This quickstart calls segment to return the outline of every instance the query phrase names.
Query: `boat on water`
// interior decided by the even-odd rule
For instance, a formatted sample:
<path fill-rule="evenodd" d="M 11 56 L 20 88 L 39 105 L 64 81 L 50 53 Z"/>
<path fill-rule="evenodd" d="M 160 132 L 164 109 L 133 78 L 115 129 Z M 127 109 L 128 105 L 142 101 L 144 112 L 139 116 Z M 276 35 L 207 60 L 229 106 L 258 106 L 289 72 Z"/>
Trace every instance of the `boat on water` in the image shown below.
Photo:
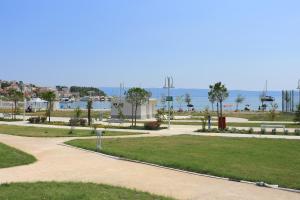
<path fill-rule="evenodd" d="M 267 102 L 274 102 L 275 100 L 275 98 L 271 96 L 267 95 L 268 91 L 268 82 L 266 81 L 265 89 L 263 91 L 260 97 L 260 99 L 262 103 Z"/>
<path fill-rule="evenodd" d="M 76 100 L 73 98 L 62 98 L 61 97 L 60 102 L 71 103 L 72 103 Z"/>

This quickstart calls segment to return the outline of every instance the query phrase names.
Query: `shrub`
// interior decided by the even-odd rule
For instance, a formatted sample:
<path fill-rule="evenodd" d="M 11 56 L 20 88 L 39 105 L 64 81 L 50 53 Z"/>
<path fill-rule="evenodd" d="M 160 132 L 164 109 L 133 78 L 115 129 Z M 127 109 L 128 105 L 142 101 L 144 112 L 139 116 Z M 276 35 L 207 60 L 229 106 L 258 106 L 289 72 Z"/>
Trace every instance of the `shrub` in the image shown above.
<path fill-rule="evenodd" d="M 47 117 L 41 117 L 40 120 L 42 123 L 45 123 L 47 119 Z"/>
<path fill-rule="evenodd" d="M 46 117 L 31 117 L 28 119 L 29 123 L 34 124 L 45 123 L 46 121 Z"/>
<path fill-rule="evenodd" d="M 249 134 L 253 134 L 254 133 L 254 129 L 252 128 L 251 127 L 248 131 Z"/>
<path fill-rule="evenodd" d="M 261 129 L 261 134 L 266 134 L 266 129 L 262 128 L 264 129 Z"/>
<path fill-rule="evenodd" d="M 300 136 L 300 130 L 299 129 L 295 129 L 295 135 Z"/>
<path fill-rule="evenodd" d="M 276 129 L 272 129 L 271 133 L 272 135 L 276 135 L 277 130 Z"/>
<path fill-rule="evenodd" d="M 86 126 L 87 124 L 87 120 L 85 119 L 80 119 L 79 122 L 80 122 L 80 126 Z"/>
<path fill-rule="evenodd" d="M 160 128 L 161 124 L 161 123 L 157 121 L 152 121 L 154 122 L 148 122 L 144 123 L 144 128 L 147 130 L 158 130 Z"/>
<path fill-rule="evenodd" d="M 69 125 L 72 126 L 78 126 L 79 124 L 79 119 L 75 118 L 73 118 L 69 120 Z"/>
<path fill-rule="evenodd" d="M 69 120 L 69 125 L 72 126 L 86 126 L 87 125 L 87 121 L 88 120 L 84 119 L 73 118 Z"/>
<path fill-rule="evenodd" d="M 289 135 L 289 131 L 287 130 L 285 130 L 284 133 L 284 135 Z"/>

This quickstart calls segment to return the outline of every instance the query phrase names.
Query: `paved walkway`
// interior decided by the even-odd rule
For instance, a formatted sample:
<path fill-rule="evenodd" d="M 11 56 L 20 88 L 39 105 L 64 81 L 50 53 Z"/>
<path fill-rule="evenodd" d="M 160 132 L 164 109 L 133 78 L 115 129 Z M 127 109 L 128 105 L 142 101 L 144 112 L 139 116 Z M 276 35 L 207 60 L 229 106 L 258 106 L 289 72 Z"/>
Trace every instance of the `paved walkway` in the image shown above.
<path fill-rule="evenodd" d="M 121 186 L 149 192 L 156 194 L 169 196 L 180 199 L 223 200 L 280 200 L 284 199 L 293 200 L 300 200 L 300 194 L 278 190 L 258 187 L 253 185 L 233 182 L 185 173 L 146 165 L 119 160 L 98 154 L 77 149 L 61 145 L 65 141 L 70 140 L 70 138 L 41 138 L 23 137 L 0 134 L 0 141 L 34 155 L 38 160 L 35 164 L 4 169 L 0 169 L 0 182 L 23 182 L 46 181 L 74 181 L 103 183 L 117 186 Z"/>

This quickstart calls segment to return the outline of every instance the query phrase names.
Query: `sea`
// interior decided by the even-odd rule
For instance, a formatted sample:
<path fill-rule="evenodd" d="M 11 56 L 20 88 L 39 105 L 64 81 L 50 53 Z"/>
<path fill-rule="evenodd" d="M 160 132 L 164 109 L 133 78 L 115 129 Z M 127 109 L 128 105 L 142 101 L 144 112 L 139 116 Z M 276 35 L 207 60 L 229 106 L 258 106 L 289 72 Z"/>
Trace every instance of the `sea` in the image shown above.
<path fill-rule="evenodd" d="M 170 90 L 171 96 L 173 96 L 174 101 L 172 103 L 173 108 L 176 110 L 180 109 L 180 107 L 184 110 L 188 109 L 186 103 L 179 105 L 175 99 L 179 96 L 184 96 L 187 94 L 189 94 L 192 100 L 191 104 L 193 104 L 195 110 L 200 111 L 206 108 L 212 109 L 212 105 L 208 100 L 208 89 L 183 89 L 175 88 Z M 229 96 L 224 102 L 224 110 L 230 111 L 234 111 L 236 108 L 235 98 L 239 95 L 243 96 L 245 98 L 244 102 L 239 105 L 239 109 L 243 109 L 247 107 L 251 110 L 258 110 L 260 105 L 261 105 L 260 98 L 262 91 L 255 91 L 233 90 L 229 90 Z M 157 98 L 157 108 L 161 108 L 164 106 L 161 101 L 162 97 L 167 96 L 167 90 L 163 88 L 145 88 L 152 94 L 151 98 Z M 126 89 L 120 91 L 120 88 L 116 87 L 103 87 L 99 89 L 104 91 L 108 96 L 117 96 L 124 95 Z M 82 109 L 86 108 L 86 102 L 80 101 L 79 102 L 67 103 L 60 103 L 60 109 L 72 109 L 78 107 L 82 108 Z M 278 106 L 278 110 L 282 110 L 282 91 L 268 91 L 267 95 L 275 98 L 275 102 Z M 111 109 L 111 103 L 109 102 L 93 102 L 93 109 Z M 299 94 L 298 92 L 295 92 L 295 105 L 298 104 Z M 271 105 L 267 103 L 267 105 L 270 109 Z"/>

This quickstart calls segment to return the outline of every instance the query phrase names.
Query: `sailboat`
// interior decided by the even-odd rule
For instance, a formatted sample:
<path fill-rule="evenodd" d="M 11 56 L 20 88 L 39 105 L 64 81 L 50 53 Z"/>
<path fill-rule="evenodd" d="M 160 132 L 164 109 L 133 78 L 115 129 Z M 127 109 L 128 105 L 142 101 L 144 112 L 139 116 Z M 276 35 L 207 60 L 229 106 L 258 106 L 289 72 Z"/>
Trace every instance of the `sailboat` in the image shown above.
<path fill-rule="evenodd" d="M 266 81 L 265 89 L 264 89 L 260 98 L 261 100 L 261 102 L 271 102 L 275 101 L 275 98 L 271 96 L 269 96 L 267 95 L 268 89 L 268 82 Z"/>

